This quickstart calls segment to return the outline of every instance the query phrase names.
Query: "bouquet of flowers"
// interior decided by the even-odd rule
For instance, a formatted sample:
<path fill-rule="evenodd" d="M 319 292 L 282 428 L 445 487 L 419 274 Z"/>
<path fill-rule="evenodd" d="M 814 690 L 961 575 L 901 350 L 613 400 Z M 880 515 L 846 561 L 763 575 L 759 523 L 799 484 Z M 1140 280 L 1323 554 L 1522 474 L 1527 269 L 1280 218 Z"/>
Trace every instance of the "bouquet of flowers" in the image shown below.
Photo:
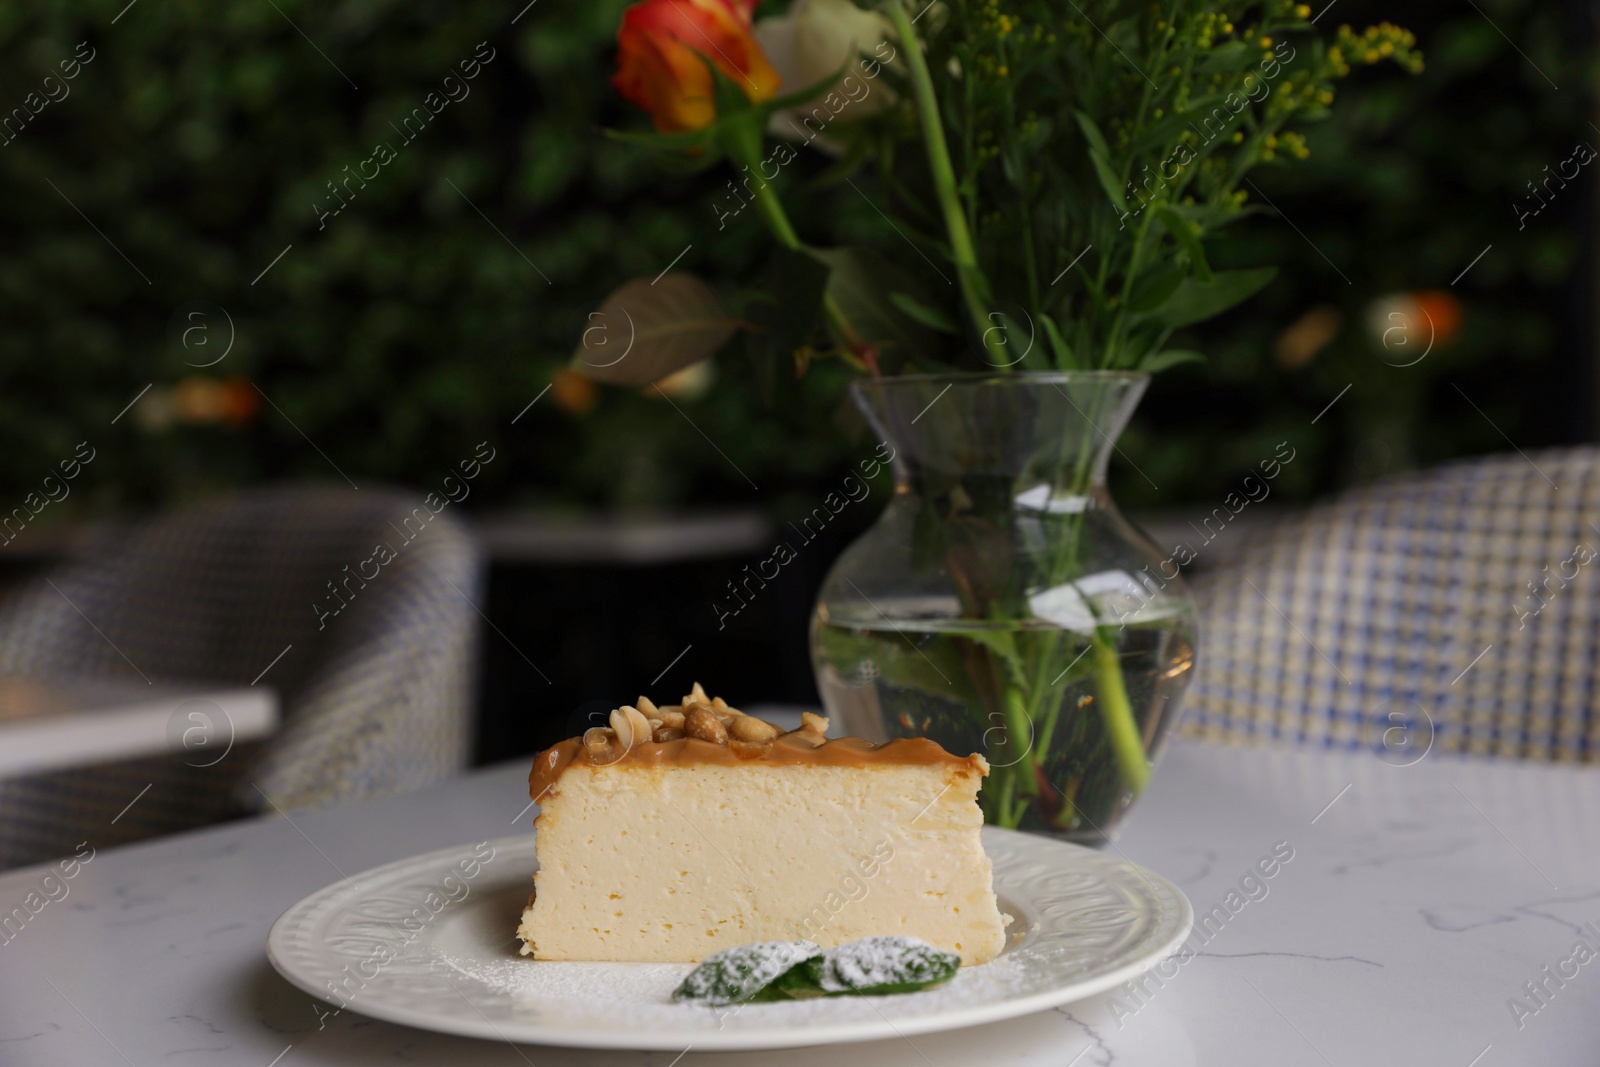
<path fill-rule="evenodd" d="M 749 206 L 776 238 L 772 259 L 760 279 L 719 289 L 684 271 L 632 281 L 612 293 L 598 314 L 629 319 L 629 348 L 606 353 L 608 330 L 588 335 L 574 357 L 574 369 L 619 386 L 643 387 L 705 359 L 737 336 L 749 359 L 810 360 L 837 357 L 867 376 L 879 427 L 897 423 L 908 435 L 922 402 L 915 372 L 980 371 L 988 380 L 1023 380 L 1025 372 L 1153 372 L 1201 356 L 1172 344 L 1176 333 L 1241 303 L 1274 275 L 1271 265 L 1215 270 L 1207 259 L 1207 240 L 1248 213 L 1264 209 L 1250 179 L 1254 167 L 1293 163 L 1309 152 L 1298 127 L 1324 114 L 1351 65 L 1385 62 L 1421 69 L 1411 33 L 1387 24 L 1356 31 L 1342 26 L 1330 44 L 1297 0 L 1264 0 L 1231 9 L 1220 0 L 796 0 L 786 14 L 755 22 L 755 0 L 643 0 L 627 9 L 619 33 L 617 90 L 651 114 L 655 131 L 613 134 L 660 153 L 665 164 L 725 170 L 730 175 L 715 214 L 721 226 Z M 926 730 L 951 707 L 963 741 L 980 733 L 996 768 L 983 802 L 989 819 L 1007 826 L 1100 834 L 1144 786 L 1162 730 L 1163 680 L 1182 676 L 1192 666 L 1187 601 L 1167 612 L 1167 621 L 1131 636 L 1105 576 L 1138 571 L 1098 550 L 1100 439 L 1109 447 L 1144 379 L 1101 374 L 1118 388 L 1071 394 L 1059 373 L 1044 382 L 1062 397 L 990 389 L 980 402 L 948 401 L 957 444 L 940 462 L 922 465 L 903 492 L 917 499 L 903 515 L 912 586 L 930 574 L 956 609 L 936 625 L 913 617 L 914 640 L 878 607 L 892 634 L 868 620 L 829 618 L 826 589 L 814 640 L 820 666 L 851 664 L 849 671 L 872 678 L 880 708 L 910 733 Z M 799 234 L 785 210 L 785 199 L 841 197 L 873 222 L 831 234 Z M 790 166 L 804 152 L 822 153 L 833 162 L 802 189 Z M 1142 720 L 1125 675 L 1129 663 L 1150 692 Z M 1024 513 L 1017 510 L 1034 487 L 1045 491 Z M 890 394 L 917 399 L 902 415 Z"/>
<path fill-rule="evenodd" d="M 615 87 L 654 119 L 655 133 L 612 133 L 656 150 L 670 166 L 727 169 L 727 194 L 716 209 L 718 225 L 752 207 L 778 244 L 769 269 L 753 284 L 715 290 L 687 273 L 629 282 L 601 310 L 628 307 L 635 343 L 625 359 L 605 351 L 612 340 L 593 330 L 575 353 L 574 369 L 604 382 L 642 387 L 708 357 L 739 334 L 750 356 L 840 357 L 868 374 L 930 369 L 1161 369 L 1199 356 L 1167 347 L 1174 332 L 1232 308 L 1270 281 L 1273 267 L 1213 271 L 1204 252 L 1207 238 L 1258 208 L 1249 174 L 1254 167 L 1289 164 L 1309 151 L 1298 127 L 1325 114 L 1351 65 L 1387 61 L 1420 71 L 1413 35 L 1392 25 L 1338 30 L 1331 45 L 1314 36 L 1308 7 L 1293 0 L 1271 0 L 1230 11 L 1214 0 L 1086 0 L 1063 9 L 1047 0 L 891 0 L 865 7 L 848 0 L 796 0 L 787 14 L 754 22 L 755 0 L 641 0 L 622 16 Z M 875 233 L 801 237 L 783 207 L 789 195 L 864 198 L 882 224 Z M 789 165 L 803 152 L 826 152 L 836 164 L 802 190 Z"/>

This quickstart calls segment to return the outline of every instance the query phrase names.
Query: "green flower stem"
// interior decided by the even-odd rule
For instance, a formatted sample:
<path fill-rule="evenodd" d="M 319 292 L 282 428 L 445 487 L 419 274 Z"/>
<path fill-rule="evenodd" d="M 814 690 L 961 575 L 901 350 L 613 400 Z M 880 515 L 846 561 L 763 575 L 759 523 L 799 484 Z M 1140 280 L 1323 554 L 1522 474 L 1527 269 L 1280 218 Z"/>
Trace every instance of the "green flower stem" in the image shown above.
<path fill-rule="evenodd" d="M 997 366 L 1009 366 L 1002 340 L 995 338 L 981 283 L 982 278 L 946 141 L 931 76 L 902 0 L 892 0 L 887 9 L 906 54 L 933 185 L 943 214 L 951 250 L 967 310 Z M 1136 794 L 1145 790 L 1150 774 L 1148 758 L 1131 704 L 1114 638 L 1097 628 L 1092 635 L 1093 661 L 1100 706 L 1112 751 L 1129 788 Z M 1006 768 L 997 806 L 1001 825 L 1017 825 L 1025 809 L 1021 799 L 1039 792 L 1032 776 L 1035 759 L 1043 760 L 1045 753 L 1032 751 Z M 1009 733 L 1019 739 L 1026 727 L 1031 746 L 1037 743 L 1038 716 L 1024 696 L 1025 678 L 1014 679 L 1004 687 L 1003 700 Z M 1128 290 L 1124 287 L 1114 333 L 1123 325 Z M 1136 261 L 1145 232 L 1142 228 L 1133 252 Z M 1077 482 L 1086 475 L 1081 456 Z M 1053 734 L 1053 715 L 1045 728 Z M 1066 555 L 1075 554 L 1077 537 Z"/>
<path fill-rule="evenodd" d="M 1143 791 L 1149 780 L 1150 768 L 1142 737 L 1137 727 L 1114 642 L 1098 626 L 1092 636 L 1094 668 L 1098 685 L 1101 710 L 1114 754 L 1132 791 L 1137 794 Z"/>
<path fill-rule="evenodd" d="M 720 127 L 717 139 L 730 162 L 756 177 L 754 195 L 758 210 L 768 227 L 781 244 L 788 248 L 798 250 L 802 244 L 770 182 L 759 177 L 763 145 L 763 118 L 757 110 L 752 110 L 729 117 Z"/>
<path fill-rule="evenodd" d="M 754 190 L 756 206 L 766 224 L 778 241 L 787 248 L 797 250 L 802 248 L 802 243 L 788 218 L 780 200 L 769 183 L 761 180 Z"/>
<path fill-rule="evenodd" d="M 1020 216 L 1024 258 L 1024 273 L 1026 277 L 1030 307 L 1037 309 L 1041 308 L 1031 203 L 1032 193 L 1027 176 L 1021 176 L 1015 185 Z M 1009 151 L 1018 138 L 1013 85 L 1007 78 L 1004 84 L 1004 103 L 1005 133 Z M 1000 64 L 1007 67 L 1009 60 L 1005 46 L 1005 38 L 1001 37 L 997 43 L 997 53 Z M 1027 173 L 1025 168 L 1020 168 L 1023 175 Z"/>
<path fill-rule="evenodd" d="M 791 250 L 802 251 L 804 246 L 788 217 L 780 199 L 769 182 L 758 178 L 754 191 L 755 202 L 761 217 L 780 244 Z M 877 372 L 877 365 L 870 346 L 853 327 L 832 295 L 824 291 L 821 306 L 826 320 L 852 355 L 867 369 Z M 758 174 L 762 146 L 760 128 L 747 123 L 740 123 L 730 131 L 724 146 L 729 158 L 737 164 Z"/>
<path fill-rule="evenodd" d="M 944 218 L 952 256 L 968 312 L 986 347 L 997 360 L 996 367 L 1007 367 L 1012 362 L 1005 353 L 1004 341 L 991 336 L 993 323 L 979 284 L 981 277 L 974 246 L 965 216 L 929 70 L 902 0 L 892 0 L 887 9 L 906 53 L 931 176 Z"/>
<path fill-rule="evenodd" d="M 1147 210 L 1138 225 L 1130 252 L 1128 266 L 1105 348 L 1101 355 L 1101 369 L 1114 369 L 1119 366 L 1121 348 L 1125 339 L 1129 300 L 1142 263 L 1142 253 L 1146 243 L 1154 212 Z"/>
<path fill-rule="evenodd" d="M 1032 777 L 1032 768 L 1034 736 L 1034 725 L 1019 687 L 1015 685 L 1008 685 L 1004 693 L 1005 717 L 1008 739 L 1006 750 L 1010 764 L 1022 776 L 1018 780 L 1018 791 L 1025 795 L 1035 795 L 1038 791 L 1037 784 Z"/>

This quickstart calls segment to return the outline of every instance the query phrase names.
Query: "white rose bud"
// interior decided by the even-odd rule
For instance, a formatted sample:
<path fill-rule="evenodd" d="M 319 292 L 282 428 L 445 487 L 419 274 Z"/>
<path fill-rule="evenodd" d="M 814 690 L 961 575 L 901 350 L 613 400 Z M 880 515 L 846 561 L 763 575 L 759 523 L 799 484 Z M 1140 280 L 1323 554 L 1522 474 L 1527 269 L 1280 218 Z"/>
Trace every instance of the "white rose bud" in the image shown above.
<path fill-rule="evenodd" d="M 780 93 L 791 93 L 823 81 L 850 64 L 844 75 L 814 101 L 773 117 L 772 133 L 806 141 L 835 123 L 849 123 L 873 116 L 893 102 L 893 94 L 877 76 L 882 65 L 892 62 L 897 53 L 892 24 L 882 14 L 857 7 L 851 0 L 796 0 L 787 15 L 763 20 L 754 26 L 755 35 L 781 79 Z M 824 108 L 819 101 L 830 101 Z"/>

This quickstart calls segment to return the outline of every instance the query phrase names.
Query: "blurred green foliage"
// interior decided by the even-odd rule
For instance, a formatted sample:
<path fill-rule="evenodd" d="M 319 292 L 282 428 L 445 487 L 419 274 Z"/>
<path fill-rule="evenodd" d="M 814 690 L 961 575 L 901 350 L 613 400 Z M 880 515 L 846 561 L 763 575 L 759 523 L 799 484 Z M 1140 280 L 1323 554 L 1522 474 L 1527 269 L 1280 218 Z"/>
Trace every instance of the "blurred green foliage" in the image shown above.
<path fill-rule="evenodd" d="M 777 502 L 828 475 L 855 448 L 838 364 L 816 364 L 802 380 L 724 352 L 709 393 L 670 404 L 632 391 L 604 390 L 587 415 L 562 409 L 545 390 L 610 288 L 673 263 L 716 281 L 745 280 L 767 260 L 768 236 L 752 219 L 717 230 L 713 202 L 727 174 L 671 175 L 645 152 L 601 137 L 600 128 L 644 125 L 608 84 L 620 0 L 541 0 L 518 16 L 519 3 L 276 0 L 260 4 L 49 2 L 0 6 L 0 110 L 17 107 L 86 40 L 96 57 L 0 151 L 5 256 L 0 257 L 0 488 L 19 496 L 85 438 L 101 452 L 62 513 L 159 504 L 285 476 L 430 484 L 485 438 L 512 459 L 486 469 L 476 502 L 624 507 Z M 1527 61 L 1471 6 L 1409 13 L 1343 0 L 1336 16 L 1357 25 L 1389 17 L 1417 31 L 1430 68 L 1420 77 L 1360 72 L 1342 87 L 1333 120 L 1309 131 L 1310 161 L 1255 180 L 1298 227 L 1264 216 L 1232 237 L 1239 262 L 1282 261 L 1280 281 L 1195 339 L 1213 362 L 1160 380 L 1123 449 L 1162 491 L 1129 475 L 1118 485 L 1129 501 L 1163 506 L 1212 496 L 1286 437 L 1305 442 L 1314 461 L 1288 468 L 1283 487 L 1301 496 L 1415 461 L 1505 446 L 1449 385 L 1455 381 L 1524 448 L 1581 432 L 1594 383 L 1537 395 L 1520 385 L 1587 365 L 1587 306 L 1570 286 L 1588 251 L 1588 190 L 1580 184 L 1520 233 L 1509 204 L 1524 184 L 1589 136 L 1589 41 L 1560 9 L 1514 0 L 1484 4 Z M 1443 288 L 1488 243 L 1495 246 L 1456 288 L 1467 306 L 1461 340 L 1404 371 L 1378 360 L 1360 322 L 1367 299 L 1392 289 Z M 154 424 L 138 408 L 111 422 L 148 383 L 159 393 L 192 375 L 250 379 L 271 402 L 246 426 Z M 801 233 L 841 244 L 882 224 L 848 185 L 792 199 Z M 177 342 L 174 313 L 197 299 L 226 308 L 237 338 L 225 361 L 202 370 Z M 1345 330 L 1309 364 L 1289 369 L 1272 361 L 1273 338 L 1310 306 L 1339 308 Z M 393 129 L 482 43 L 496 55 L 412 142 Z M 335 181 L 382 142 L 396 157 L 319 229 Z M 1355 388 L 1313 428 L 1308 421 L 1349 382 Z"/>
<path fill-rule="evenodd" d="M 1521 230 L 1513 205 L 1533 202 L 1526 185 L 1555 170 L 1581 140 L 1600 148 L 1594 117 L 1594 36 L 1587 11 L 1525 0 L 1485 0 L 1479 5 L 1394 5 L 1342 0 L 1320 26 L 1393 19 L 1416 32 L 1428 66 L 1420 76 L 1358 71 L 1340 86 L 1330 120 L 1307 129 L 1309 160 L 1255 177 L 1261 191 L 1279 209 L 1218 242 L 1217 260 L 1253 263 L 1277 259 L 1286 265 L 1278 280 L 1252 302 L 1200 331 L 1193 344 L 1211 357 L 1206 367 L 1180 368 L 1158 378 L 1122 446 L 1161 492 L 1130 472 L 1117 483 L 1125 504 L 1163 507 L 1179 499 L 1217 500 L 1279 441 L 1290 440 L 1302 453 L 1274 488 L 1292 500 L 1450 458 L 1593 439 L 1600 397 L 1593 320 L 1595 176 L 1591 165 Z M 1387 350 L 1366 320 L 1375 297 L 1415 290 L 1446 290 L 1462 303 L 1460 334 L 1410 367 L 1420 348 Z M 1343 325 L 1327 347 L 1300 366 L 1286 366 L 1273 355 L 1279 334 L 1317 306 L 1336 310 Z M 1351 389 L 1313 425 L 1311 421 L 1349 385 Z"/>
<path fill-rule="evenodd" d="M 489 468 L 478 500 L 636 505 L 751 499 L 743 472 L 766 490 L 827 473 L 846 446 L 816 425 L 833 417 L 841 382 L 822 373 L 799 384 L 760 383 L 735 361 L 725 361 L 710 395 L 678 407 L 634 393 L 607 392 L 587 418 L 563 412 L 548 394 L 511 425 L 566 361 L 603 293 L 631 274 L 655 275 L 692 243 L 679 264 L 713 275 L 736 273 L 765 250 L 757 226 L 716 233 L 707 179 L 673 179 L 635 149 L 608 142 L 597 129 L 631 121 L 607 82 L 620 0 L 543 0 L 512 27 L 515 6 L 360 0 L 219 5 L 192 0 L 132 6 L 107 3 L 0 6 L 0 100 L 15 105 L 84 40 L 96 51 L 60 102 L 49 104 L 0 154 L 5 255 L 0 261 L 0 482 L 18 496 L 85 437 L 103 447 L 72 505 L 105 508 L 171 501 L 263 479 L 300 476 L 429 484 L 486 438 L 514 459 Z M 138 408 L 110 423 L 148 382 L 160 390 L 190 375 L 251 378 L 270 401 L 250 426 L 148 425 Z M 195 371 L 168 320 L 195 299 L 217 303 L 231 315 L 238 339 L 221 364 Z M 496 55 L 412 142 L 393 129 L 486 41 Z M 319 213 L 338 204 L 330 189 L 382 142 L 396 157 L 320 229 Z"/>

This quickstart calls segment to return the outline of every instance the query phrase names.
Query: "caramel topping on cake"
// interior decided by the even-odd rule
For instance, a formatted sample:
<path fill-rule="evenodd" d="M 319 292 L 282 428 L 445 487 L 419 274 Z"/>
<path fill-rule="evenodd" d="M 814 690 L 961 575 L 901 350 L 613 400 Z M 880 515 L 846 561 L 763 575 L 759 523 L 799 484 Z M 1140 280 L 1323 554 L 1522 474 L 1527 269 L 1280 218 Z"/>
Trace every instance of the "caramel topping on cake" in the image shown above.
<path fill-rule="evenodd" d="M 563 741 L 537 755 L 529 778 L 530 794 L 537 802 L 573 764 L 598 769 L 614 765 L 645 766 L 676 764 L 852 766 L 870 764 L 942 764 L 986 774 L 989 766 L 980 754 L 958 758 L 927 738 L 899 738 L 880 745 L 855 737 L 827 739 L 828 719 L 806 711 L 799 729 L 785 733 L 774 725 L 730 706 L 720 698 L 709 698 L 698 682 L 678 705 L 658 707 L 642 695 L 635 704 L 612 711 L 608 727 L 593 727 L 580 736 Z"/>

